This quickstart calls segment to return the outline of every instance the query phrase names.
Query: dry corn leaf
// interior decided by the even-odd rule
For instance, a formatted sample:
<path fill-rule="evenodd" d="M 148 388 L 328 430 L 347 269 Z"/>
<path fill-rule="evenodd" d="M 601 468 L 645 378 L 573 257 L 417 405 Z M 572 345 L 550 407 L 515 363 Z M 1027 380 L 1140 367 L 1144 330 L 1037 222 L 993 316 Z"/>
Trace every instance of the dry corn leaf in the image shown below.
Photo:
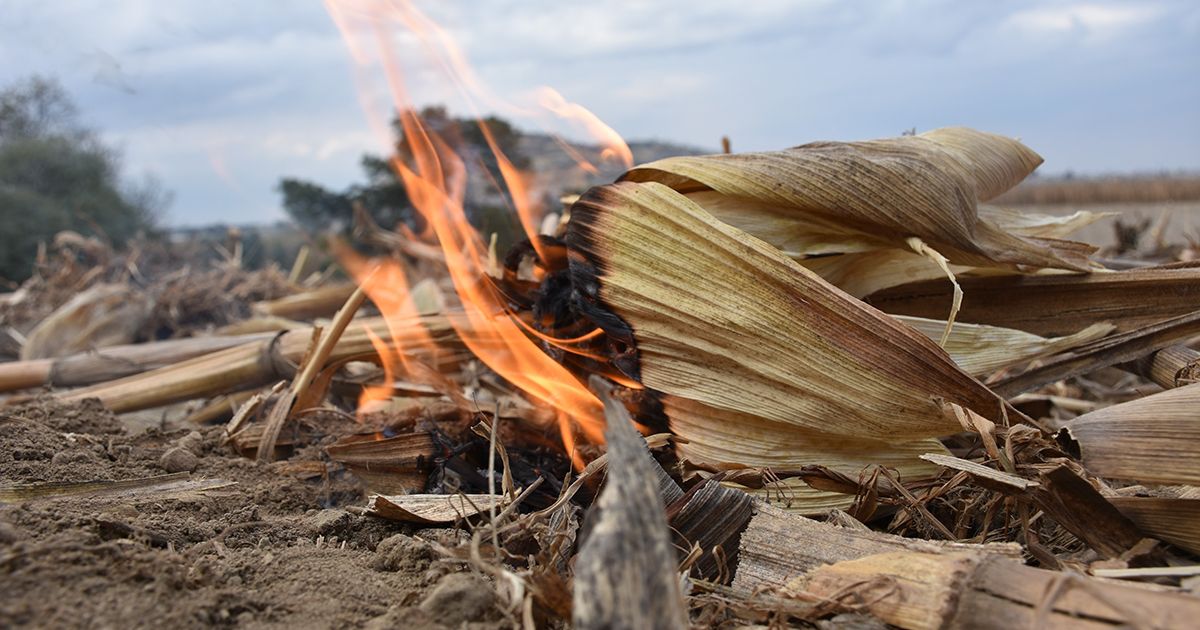
<path fill-rule="evenodd" d="M 718 220 L 684 196 L 660 184 L 621 183 L 592 189 L 574 205 L 567 240 L 573 251 L 572 274 L 582 309 L 621 344 L 630 346 L 614 363 L 645 386 L 670 395 L 811 430 L 865 439 L 910 440 L 958 431 L 957 423 L 944 417 L 933 397 L 940 396 L 1001 422 L 1003 404 L 986 388 L 955 366 L 947 355 L 923 335 L 834 288 L 768 244 Z"/>
<path fill-rule="evenodd" d="M 1066 424 L 1065 431 L 1078 447 L 1083 465 L 1093 474 L 1113 479 L 1130 480 L 1146 484 L 1200 484 L 1200 383 L 1155 394 L 1136 400 L 1108 407 L 1082 415 Z"/>
<path fill-rule="evenodd" d="M 958 316 L 960 321 L 1013 328 L 1045 336 L 1070 334 L 1097 322 L 1106 321 L 1116 324 L 1118 331 L 1127 331 L 1194 311 L 1200 303 L 1200 266 L 1185 267 L 1181 266 L 1092 273 L 1083 275 L 1043 274 L 1022 276 L 960 277 L 959 282 L 967 297 Z M 952 292 L 949 283 L 935 279 L 893 287 L 868 294 L 867 302 L 888 313 L 943 319 L 951 304 Z"/>
<path fill-rule="evenodd" d="M 928 438 L 905 442 L 894 442 L 850 438 L 844 435 L 820 432 L 735 411 L 720 410 L 701 403 L 673 396 L 663 396 L 663 405 L 673 433 L 683 439 L 676 446 L 677 453 L 688 460 L 709 465 L 719 465 L 729 463 L 752 467 L 768 467 L 780 470 L 796 470 L 809 465 L 820 465 L 854 476 L 867 467 L 877 464 L 899 469 L 904 478 L 936 475 L 938 468 L 919 459 L 923 453 L 945 450 L 936 439 Z"/>
<path fill-rule="evenodd" d="M 100 480 L 69 482 L 51 482 L 0 486 L 0 504 L 90 495 L 103 495 L 125 500 L 135 496 L 162 495 L 165 499 L 168 495 L 198 493 L 233 486 L 236 482 L 214 479 L 192 479 L 190 473 L 184 472 L 121 480 Z"/>
<path fill-rule="evenodd" d="M 767 468 L 779 471 L 794 471 L 806 466 L 823 466 L 855 478 L 877 465 L 893 468 L 903 481 L 933 478 L 939 473 L 938 467 L 920 459 L 920 455 L 931 451 L 946 452 L 938 440 L 930 438 L 904 442 L 891 442 L 849 438 L 845 436 L 818 432 L 738 412 L 720 410 L 698 402 L 671 396 L 664 396 L 662 402 L 672 430 L 679 438 L 675 453 L 688 461 L 718 468 L 737 467 Z M 824 514 L 833 509 L 846 509 L 855 500 L 854 495 L 813 488 L 800 478 L 788 478 L 769 483 L 760 488 L 748 488 L 736 483 L 728 484 L 785 509 L 805 514 Z"/>
<path fill-rule="evenodd" d="M 956 323 L 946 343 L 942 346 L 962 369 L 975 376 L 985 376 L 1003 368 L 1028 362 L 1035 359 L 1067 351 L 1082 344 L 1101 338 L 1113 331 L 1115 326 L 1108 323 L 1097 323 L 1074 334 L 1062 337 L 1046 338 L 1017 330 L 985 325 Z M 946 325 L 944 321 L 905 316 L 895 316 L 898 320 L 914 328 L 931 339 L 939 339 Z"/>
<path fill-rule="evenodd" d="M 100 347 L 132 343 L 149 316 L 153 301 L 144 293 L 126 285 L 100 284 L 81 292 L 57 309 L 29 333 L 21 349 L 20 360 L 49 358 L 78 353 Z"/>
<path fill-rule="evenodd" d="M 1116 212 L 1101 212 L 1077 211 L 1069 215 L 1058 216 L 1027 212 L 1011 208 L 987 205 L 980 205 L 979 210 L 980 217 L 1011 233 L 1029 237 L 1060 239 L 1068 237 L 1075 232 L 1100 220 L 1118 216 Z"/>
<path fill-rule="evenodd" d="M 1041 157 L 1015 140 L 964 128 L 944 128 L 915 136 L 859 142 L 817 142 L 778 152 L 668 158 L 637 167 L 622 177 L 625 181 L 662 183 L 688 196 L 719 219 L 766 240 L 793 256 L 865 251 L 885 247 L 905 248 L 908 237 L 917 237 L 954 263 L 979 266 L 1016 265 L 1087 270 L 1090 250 L 1073 243 L 1044 239 L 1030 239 L 1009 233 L 979 215 L 977 202 L 992 198 L 1022 180 L 1041 163 Z"/>
<path fill-rule="evenodd" d="M 1200 498 L 1146 497 L 1109 497 L 1110 502 L 1145 533 L 1195 553 L 1200 553 Z"/>
<path fill-rule="evenodd" d="M 422 494 L 412 494 L 388 496 L 375 494 L 368 497 L 368 502 L 365 510 L 366 514 L 392 520 L 431 526 L 450 525 L 486 513 L 493 508 L 498 509 L 502 507 L 505 497 L 501 495 L 473 494 L 442 495 Z"/>

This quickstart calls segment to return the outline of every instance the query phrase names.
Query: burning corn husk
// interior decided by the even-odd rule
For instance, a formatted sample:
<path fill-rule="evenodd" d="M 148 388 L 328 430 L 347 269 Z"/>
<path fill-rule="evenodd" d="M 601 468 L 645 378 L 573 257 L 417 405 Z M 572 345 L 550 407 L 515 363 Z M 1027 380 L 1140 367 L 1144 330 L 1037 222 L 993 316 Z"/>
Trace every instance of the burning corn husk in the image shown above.
<path fill-rule="evenodd" d="M 957 422 L 943 416 L 934 396 L 964 405 L 995 421 L 1002 421 L 1001 400 L 961 370 L 927 337 L 837 290 L 766 243 L 720 221 L 682 195 L 662 185 L 625 183 L 592 189 L 573 208 L 567 240 L 578 256 L 571 261 L 576 290 L 582 297 L 584 311 L 616 341 L 631 351 L 614 362 L 630 377 L 659 392 L 703 403 L 715 409 L 748 414 L 810 430 L 865 439 L 917 439 L 957 431 Z"/>
<path fill-rule="evenodd" d="M 1004 422 L 1004 403 L 961 369 L 928 337 L 844 294 L 767 243 L 717 219 L 683 195 L 661 184 L 625 182 L 590 190 L 574 206 L 566 240 L 573 251 L 572 274 L 582 311 L 609 334 L 614 365 L 649 389 L 662 393 L 661 404 L 672 429 L 689 441 L 680 451 L 691 460 L 711 465 L 790 466 L 821 463 L 854 475 L 874 463 L 885 462 L 916 478 L 933 474 L 936 468 L 917 458 L 925 449 L 940 447 L 926 439 L 960 430 L 957 421 L 942 414 L 937 398 L 953 401 L 997 422 Z M 808 512 L 801 493 L 792 507 Z"/>

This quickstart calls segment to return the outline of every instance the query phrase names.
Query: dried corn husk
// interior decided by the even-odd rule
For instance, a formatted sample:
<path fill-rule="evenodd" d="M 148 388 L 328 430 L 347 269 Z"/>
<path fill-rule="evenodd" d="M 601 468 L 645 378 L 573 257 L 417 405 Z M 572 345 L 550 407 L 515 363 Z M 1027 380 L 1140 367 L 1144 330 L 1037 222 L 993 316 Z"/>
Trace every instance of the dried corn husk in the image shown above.
<path fill-rule="evenodd" d="M 888 288 L 924 281 L 939 281 L 946 273 L 928 258 L 909 249 L 888 248 L 830 256 L 808 257 L 797 257 L 798 262 L 816 273 L 829 282 L 856 297 L 862 298 Z M 994 222 L 1004 230 L 1027 237 L 1061 238 L 1110 214 L 1080 211 L 1065 217 L 1046 216 L 981 205 L 979 215 Z M 996 267 L 975 267 L 964 265 L 949 265 L 951 271 L 957 278 L 1064 273 L 1058 270 L 1047 269 L 1018 271 L 1010 268 Z M 1064 243 L 1057 243 L 1057 247 L 1070 247 Z M 1079 255 L 1086 255 L 1086 250 L 1081 250 Z"/>
<path fill-rule="evenodd" d="M 1085 414 L 1068 423 L 1063 431 L 1079 446 L 1082 462 L 1089 472 L 1102 477 L 1134 481 L 1147 484 L 1200 484 L 1200 383 L 1159 393 Z"/>
<path fill-rule="evenodd" d="M 471 494 L 445 495 L 419 494 L 389 496 L 383 495 L 370 495 L 365 510 L 366 514 L 392 520 L 430 526 L 449 525 L 487 513 L 490 509 L 503 507 L 504 495 Z"/>
<path fill-rule="evenodd" d="M 873 465 L 884 465 L 898 470 L 905 480 L 937 475 L 939 468 L 919 459 L 920 455 L 930 452 L 944 452 L 944 448 L 936 439 L 928 438 L 905 442 L 891 442 L 849 438 L 843 435 L 813 431 L 787 423 L 770 421 L 750 414 L 716 409 L 702 403 L 672 396 L 664 396 L 663 409 L 670 420 L 672 432 L 682 438 L 676 449 L 680 456 L 692 461 L 714 465 L 733 464 L 751 467 L 767 467 L 779 470 L 796 470 L 809 465 L 825 466 L 852 476 Z"/>
<path fill-rule="evenodd" d="M 1077 211 L 1069 215 L 1057 216 L 1028 212 L 1005 207 L 986 205 L 980 205 L 979 210 L 980 216 L 1008 232 L 1022 236 L 1061 239 L 1100 220 L 1110 218 L 1119 214 L 1114 212 L 1101 212 Z"/>
<path fill-rule="evenodd" d="M 594 303 L 583 308 L 612 336 L 636 347 L 637 362 L 617 364 L 646 386 L 676 397 L 700 402 L 719 410 L 738 412 L 807 429 L 863 439 L 910 440 L 958 431 L 957 422 L 944 416 L 932 398 L 939 395 L 1001 422 L 1001 402 L 956 365 L 928 338 L 837 290 L 769 245 L 718 220 L 684 196 L 660 184 L 621 183 L 593 189 L 575 204 L 567 239 L 576 256 L 572 262 L 576 291 Z"/>
<path fill-rule="evenodd" d="M 19 354 L 22 360 L 49 358 L 82 352 L 94 348 L 131 343 L 149 316 L 153 303 L 145 293 L 124 285 L 100 284 L 79 293 L 52 313 L 28 334 Z"/>
<path fill-rule="evenodd" d="M 325 449 L 330 458 L 346 466 L 350 471 L 364 480 L 370 490 L 385 494 L 400 494 L 417 492 L 424 488 L 433 464 L 434 446 L 430 433 L 418 432 L 385 438 L 372 434 L 347 436 L 330 445 Z"/>
<path fill-rule="evenodd" d="M 862 298 L 884 289 L 922 281 L 934 281 L 945 277 L 947 273 L 928 258 L 911 250 L 887 248 L 861 252 L 802 259 L 796 261 L 830 283 L 857 298 Z M 961 265 L 949 265 L 950 271 L 957 277 L 982 269 Z M 989 272 L 1009 274 L 1014 272 L 990 267 Z M 951 287 L 951 283 L 944 283 L 947 288 Z"/>
<path fill-rule="evenodd" d="M 668 158 L 635 168 L 622 177 L 625 181 L 662 183 L 688 196 L 719 219 L 770 242 L 792 256 L 869 251 L 886 247 L 906 249 L 908 237 L 916 237 L 957 264 L 980 266 L 1019 265 L 1087 270 L 1089 251 L 1075 244 L 1047 239 L 1029 239 L 1009 233 L 979 215 L 977 201 L 990 199 L 1019 182 L 1041 163 L 1041 157 L 1017 141 L 965 128 L 944 128 L 915 136 L 849 143 L 817 142 L 778 152 Z"/>
<path fill-rule="evenodd" d="M 1042 274 L 1029 276 L 959 277 L 959 284 L 967 296 L 958 315 L 960 321 L 1013 328 L 1045 336 L 1070 334 L 1100 321 L 1112 322 L 1121 333 L 1195 311 L 1200 301 L 1200 266 L 1137 269 L 1115 272 L 1101 272 L 1082 275 Z M 943 319 L 951 304 L 952 288 L 948 282 L 934 279 L 886 289 L 867 295 L 867 302 L 888 313 Z"/>
<path fill-rule="evenodd" d="M 961 368 L 974 376 L 984 376 L 1003 368 L 1020 364 L 1039 358 L 1067 351 L 1081 344 L 1101 338 L 1111 332 L 1116 327 L 1108 323 L 1097 323 L 1074 334 L 1063 337 L 1046 338 L 1017 330 L 984 325 L 956 323 L 943 347 Z M 904 316 L 896 316 L 898 320 L 914 328 L 931 339 L 939 339 L 947 323 L 943 321 Z"/>
<path fill-rule="evenodd" d="M 1200 553 L 1200 498 L 1148 497 L 1109 497 L 1110 502 L 1145 533 L 1195 553 Z"/>

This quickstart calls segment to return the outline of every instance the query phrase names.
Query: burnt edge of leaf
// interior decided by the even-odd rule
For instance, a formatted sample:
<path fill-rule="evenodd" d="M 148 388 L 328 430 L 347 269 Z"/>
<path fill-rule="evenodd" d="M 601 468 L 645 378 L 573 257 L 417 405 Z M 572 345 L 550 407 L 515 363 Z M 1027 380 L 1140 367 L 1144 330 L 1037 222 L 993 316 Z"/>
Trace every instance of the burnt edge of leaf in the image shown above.
<path fill-rule="evenodd" d="M 1055 436 L 1055 440 L 1065 453 L 1076 461 L 1082 461 L 1082 446 L 1072 433 L 1069 427 L 1063 427 Z"/>
<path fill-rule="evenodd" d="M 569 274 L 572 288 L 571 299 L 573 308 L 604 331 L 608 338 L 608 353 L 612 364 L 628 377 L 641 383 L 640 364 L 634 330 L 600 297 L 600 289 L 607 271 L 606 262 L 600 253 L 598 227 L 599 219 L 611 199 L 609 191 L 603 187 L 592 187 L 571 206 L 571 217 L 564 239 L 568 249 Z"/>

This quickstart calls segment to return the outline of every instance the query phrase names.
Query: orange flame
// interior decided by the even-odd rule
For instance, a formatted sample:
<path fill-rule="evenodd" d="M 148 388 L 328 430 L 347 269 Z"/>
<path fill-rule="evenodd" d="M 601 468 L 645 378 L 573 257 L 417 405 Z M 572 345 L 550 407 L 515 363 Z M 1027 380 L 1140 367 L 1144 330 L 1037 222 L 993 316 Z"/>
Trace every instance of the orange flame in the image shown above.
<path fill-rule="evenodd" d="M 546 260 L 537 232 L 542 211 L 527 174 L 520 172 L 504 154 L 475 105 L 477 97 L 498 103 L 472 72 L 463 54 L 446 32 L 406 0 L 379 3 L 356 0 L 327 0 L 327 7 L 346 40 L 354 61 L 363 69 L 377 64 L 382 70 L 409 150 L 405 159 L 396 156 L 391 162 L 406 189 L 410 200 L 440 244 L 464 315 L 450 320 L 465 345 L 482 362 L 523 391 L 557 410 L 564 444 L 574 458 L 574 427 L 579 427 L 588 441 L 602 443 L 602 406 L 598 399 L 561 365 L 540 350 L 529 334 L 581 354 L 570 346 L 593 337 L 597 332 L 573 339 L 559 340 L 546 336 L 506 312 L 492 285 L 484 280 L 488 253 L 481 237 L 468 222 L 463 207 L 467 177 L 464 160 L 416 114 L 388 28 L 399 24 L 415 36 L 423 51 L 469 104 L 488 146 L 494 156 L 522 226 L 539 256 Z M 602 158 L 616 159 L 630 167 L 633 156 L 619 135 L 592 113 L 548 88 L 541 92 L 542 105 L 552 114 L 578 123 L 603 146 Z M 391 321 L 400 321 L 412 315 L 403 268 L 397 273 L 375 273 L 371 285 L 383 285 L 400 297 L 395 300 L 375 299 L 383 291 L 377 286 L 363 287 Z M 404 351 L 381 348 L 381 354 L 399 359 L 399 364 L 384 363 L 388 378 L 403 368 Z"/>
<path fill-rule="evenodd" d="M 391 398 L 393 393 L 392 387 L 400 373 L 411 375 L 417 373 L 409 353 L 422 352 L 436 358 L 437 346 L 425 328 L 412 331 L 407 327 L 419 314 L 412 297 L 407 275 L 400 263 L 394 260 L 368 261 L 349 248 L 335 244 L 332 250 L 347 271 L 379 309 L 393 343 L 387 343 L 369 328 L 364 331 L 380 358 L 385 380 L 382 384 L 365 387 L 358 402 L 358 409 L 360 414 Z M 408 339 L 410 347 L 405 348 L 398 341 L 402 338 Z"/>
<path fill-rule="evenodd" d="M 549 87 L 542 87 L 539 91 L 539 102 L 545 108 L 562 118 L 582 125 L 589 135 L 597 140 L 601 147 L 601 159 L 618 161 L 626 170 L 633 167 L 633 156 L 631 150 L 619 134 L 588 109 L 576 103 L 569 102 L 557 91 Z"/>

